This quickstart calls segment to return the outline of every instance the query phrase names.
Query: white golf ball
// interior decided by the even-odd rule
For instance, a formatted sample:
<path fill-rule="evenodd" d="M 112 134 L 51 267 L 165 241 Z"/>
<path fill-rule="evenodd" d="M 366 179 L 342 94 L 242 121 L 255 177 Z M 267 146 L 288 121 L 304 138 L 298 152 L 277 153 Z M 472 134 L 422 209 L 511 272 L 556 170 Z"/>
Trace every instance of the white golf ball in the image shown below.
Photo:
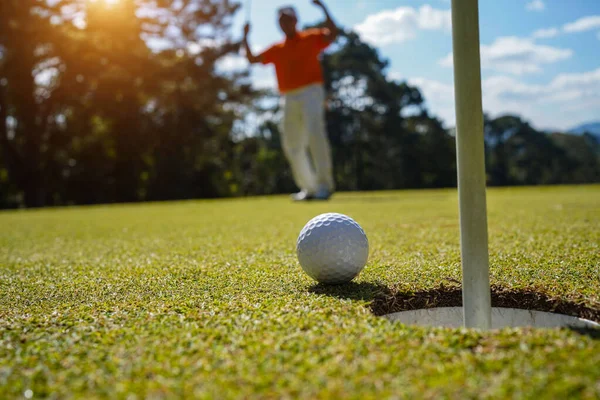
<path fill-rule="evenodd" d="M 321 283 L 336 284 L 349 282 L 359 274 L 367 263 L 369 248 L 367 236 L 359 224 L 346 215 L 335 213 L 325 213 L 310 220 L 301 231 L 297 241 L 297 255 L 302 269 L 312 278 Z"/>

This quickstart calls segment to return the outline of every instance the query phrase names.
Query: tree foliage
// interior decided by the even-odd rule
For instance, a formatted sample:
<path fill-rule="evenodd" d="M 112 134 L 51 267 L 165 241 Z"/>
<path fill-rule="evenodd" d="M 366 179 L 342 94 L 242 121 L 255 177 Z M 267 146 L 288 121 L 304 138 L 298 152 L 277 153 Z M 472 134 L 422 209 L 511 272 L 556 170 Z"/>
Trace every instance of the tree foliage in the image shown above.
<path fill-rule="evenodd" d="M 230 133 L 239 117 L 237 105 L 247 104 L 253 94 L 240 74 L 222 75 L 215 65 L 226 55 L 237 51 L 237 45 L 228 35 L 231 19 L 239 4 L 220 0 L 189 0 L 173 2 L 164 0 L 121 0 L 113 4 L 78 0 L 45 1 L 27 0 L 9 0 L 1 2 L 0 21 L 0 117 L 3 173 L 11 184 L 1 195 L 4 203 L 38 206 L 52 204 L 86 203 L 229 195 L 228 185 L 223 184 L 228 167 L 224 162 L 231 151 Z"/>

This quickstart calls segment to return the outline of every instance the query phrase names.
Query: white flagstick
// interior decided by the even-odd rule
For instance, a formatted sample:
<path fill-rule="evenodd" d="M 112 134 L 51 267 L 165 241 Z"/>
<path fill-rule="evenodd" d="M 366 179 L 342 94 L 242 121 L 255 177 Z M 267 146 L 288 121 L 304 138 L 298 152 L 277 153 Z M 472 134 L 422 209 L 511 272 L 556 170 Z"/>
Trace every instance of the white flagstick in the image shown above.
<path fill-rule="evenodd" d="M 452 18 L 455 96 L 456 110 L 456 133 L 461 242 L 461 251 L 463 278 L 463 310 L 465 327 L 484 329 L 491 329 L 491 297 L 490 292 L 486 200 L 486 184 L 484 150 L 483 121 L 479 39 L 478 0 L 452 0 Z"/>

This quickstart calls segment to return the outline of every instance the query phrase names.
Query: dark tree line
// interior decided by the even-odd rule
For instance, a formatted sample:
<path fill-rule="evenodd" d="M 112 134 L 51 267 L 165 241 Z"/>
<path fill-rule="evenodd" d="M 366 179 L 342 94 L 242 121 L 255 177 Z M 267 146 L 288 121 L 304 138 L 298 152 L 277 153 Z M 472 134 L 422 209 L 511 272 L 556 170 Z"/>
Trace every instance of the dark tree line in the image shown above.
<path fill-rule="evenodd" d="M 561 133 L 544 133 L 536 130 L 518 116 L 508 115 L 493 119 L 485 119 L 486 159 L 489 183 L 493 185 L 523 185 L 585 183 L 600 182 L 600 140 L 594 135 L 587 133 L 580 136 Z"/>
<path fill-rule="evenodd" d="M 112 5 L 84 0 L 1 0 L 0 5 L 0 207 L 104 203 L 281 193 L 294 190 L 289 169 L 280 149 L 279 130 L 280 111 L 277 106 L 264 108 L 264 99 L 274 95 L 251 89 L 247 73 L 223 72 L 216 67 L 221 58 L 238 52 L 240 46 L 231 35 L 231 20 L 240 5 L 228 0 L 122 0 Z M 419 88 L 387 78 L 388 62 L 354 33 L 347 31 L 323 57 L 328 94 L 327 121 L 333 152 L 337 190 L 366 190 L 455 186 L 456 180 L 454 137 L 426 108 Z M 600 178 L 600 145 L 593 135 L 577 136 L 538 132 L 516 115 L 486 120 L 485 129 L 489 185 L 512 185 L 598 182 Z M 243 121 L 249 113 L 259 114 L 264 122 L 251 133 Z"/>

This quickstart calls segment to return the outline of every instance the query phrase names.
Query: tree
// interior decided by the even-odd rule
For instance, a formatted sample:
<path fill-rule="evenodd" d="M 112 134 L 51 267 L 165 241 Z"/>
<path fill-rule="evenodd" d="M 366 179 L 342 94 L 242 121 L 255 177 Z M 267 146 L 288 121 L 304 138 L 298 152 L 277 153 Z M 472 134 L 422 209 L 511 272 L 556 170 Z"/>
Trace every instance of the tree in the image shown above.
<path fill-rule="evenodd" d="M 85 203 L 226 195 L 230 194 L 229 185 L 223 181 L 228 169 L 226 162 L 233 152 L 230 137 L 242 106 L 254 94 L 243 81 L 243 74 L 224 75 L 216 67 L 218 60 L 237 49 L 237 45 L 228 36 L 232 16 L 239 6 L 235 3 L 221 0 L 190 0 L 174 2 L 163 0 L 121 0 L 113 4 L 80 0 L 64 0 L 50 3 L 33 0 L 8 0 L 0 3 L 0 143 L 3 163 L 16 192 L 24 192 L 25 205 Z M 15 122 L 11 132 L 6 122 L 10 119 Z"/>
<path fill-rule="evenodd" d="M 218 63 L 224 56 L 237 52 L 239 45 L 228 36 L 232 15 L 238 8 L 237 4 L 215 0 L 189 1 L 183 3 L 179 12 L 169 11 L 175 26 L 182 27 L 171 43 L 172 48 L 159 54 L 162 81 L 159 94 L 153 99 L 155 128 L 159 130 L 154 156 L 156 167 L 150 177 L 150 198 L 159 199 L 226 196 L 231 194 L 232 173 L 230 163 L 233 153 L 232 135 L 246 103 L 254 96 L 245 78 L 247 73 L 226 73 L 218 70 Z"/>
<path fill-rule="evenodd" d="M 44 168 L 47 160 L 43 147 L 47 140 L 44 134 L 48 125 L 47 112 L 41 105 L 44 101 L 44 93 L 36 92 L 35 71 L 48 57 L 49 47 L 58 34 L 51 25 L 48 15 L 54 11 L 48 4 L 32 0 L 5 0 L 0 3 L 0 48 L 1 52 L 0 67 L 0 144 L 8 174 L 24 192 L 25 203 L 30 206 L 39 206 L 45 203 L 45 191 Z M 9 137 L 6 125 L 9 117 L 15 122 L 13 135 Z"/>
<path fill-rule="evenodd" d="M 419 90 L 403 82 L 396 82 L 387 77 L 388 61 L 380 57 L 377 50 L 362 41 L 356 33 L 348 32 L 341 35 L 340 43 L 323 57 L 323 61 L 329 98 L 327 117 L 329 132 L 333 147 L 336 176 L 340 189 L 362 190 L 430 186 L 447 186 L 453 184 L 452 163 L 453 149 L 451 139 L 438 120 L 430 117 L 424 106 L 424 100 Z"/>
<path fill-rule="evenodd" d="M 495 119 L 491 119 L 486 115 L 484 119 L 484 129 L 486 148 L 487 148 L 486 161 L 490 184 L 495 185 L 507 185 L 515 182 L 511 181 L 508 163 L 509 151 L 507 147 L 506 142 L 523 124 L 519 117 L 507 115 Z"/>
<path fill-rule="evenodd" d="M 561 172 L 561 183 L 581 183 L 600 182 L 600 142 L 594 135 L 588 134 L 579 135 L 567 134 L 555 132 L 550 135 L 552 142 L 564 151 L 569 159 L 569 168 L 564 168 Z"/>
<path fill-rule="evenodd" d="M 594 182 L 597 178 L 599 169 L 592 145 L 583 138 L 579 139 L 571 135 L 555 134 L 551 135 L 538 131 L 518 116 L 512 115 L 505 115 L 494 119 L 486 118 L 485 126 L 487 155 L 487 167 L 490 185 L 523 185 Z"/>

